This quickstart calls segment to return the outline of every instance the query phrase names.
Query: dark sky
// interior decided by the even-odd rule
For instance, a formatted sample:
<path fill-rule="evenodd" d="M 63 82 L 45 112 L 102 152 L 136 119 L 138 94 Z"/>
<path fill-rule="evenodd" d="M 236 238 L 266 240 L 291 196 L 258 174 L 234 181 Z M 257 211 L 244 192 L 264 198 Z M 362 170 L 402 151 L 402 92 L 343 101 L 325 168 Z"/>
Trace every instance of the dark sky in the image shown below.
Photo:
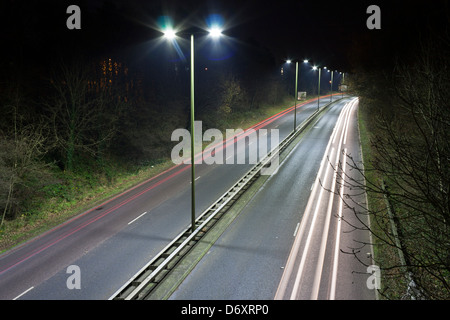
<path fill-rule="evenodd" d="M 447 1 L 398 1 L 356 0 L 352 1 L 306 0 L 277 0 L 273 1 L 251 0 L 205 0 L 201 1 L 185 0 L 81 0 L 55 0 L 27 1 L 5 0 L 0 5 L 2 32 L 0 39 L 2 54 L 7 56 L 3 62 L 21 55 L 28 60 L 31 55 L 40 61 L 62 59 L 67 55 L 103 53 L 108 51 L 141 50 L 147 45 L 146 50 L 155 45 L 161 34 L 157 29 L 158 17 L 164 15 L 172 17 L 175 25 L 188 33 L 193 28 L 204 26 L 206 18 L 211 14 L 221 14 L 225 24 L 225 33 L 238 49 L 242 46 L 262 47 L 270 51 L 276 61 L 289 58 L 308 58 L 322 65 L 328 65 L 336 69 L 347 70 L 351 67 L 351 51 L 362 38 L 369 42 L 383 39 L 379 53 L 389 57 L 393 45 L 400 47 L 416 39 L 420 32 L 439 20 L 442 7 L 448 8 Z M 82 30 L 66 30 L 66 9 L 72 3 L 81 7 Z M 369 30 L 366 26 L 367 15 L 366 10 L 370 4 L 377 4 L 381 10 L 381 30 Z"/>

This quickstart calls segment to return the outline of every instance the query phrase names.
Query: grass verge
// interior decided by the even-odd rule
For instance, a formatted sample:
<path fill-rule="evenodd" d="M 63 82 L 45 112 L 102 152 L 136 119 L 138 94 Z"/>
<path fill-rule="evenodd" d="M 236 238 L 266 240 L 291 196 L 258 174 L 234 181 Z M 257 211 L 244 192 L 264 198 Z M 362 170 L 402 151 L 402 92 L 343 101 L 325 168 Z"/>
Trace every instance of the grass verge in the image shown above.
<path fill-rule="evenodd" d="M 0 231 L 0 253 L 4 252 L 41 234 L 103 202 L 112 197 L 125 191 L 130 188 L 151 178 L 168 169 L 174 165 L 169 156 L 156 162 L 140 166 L 136 169 L 132 169 L 119 167 L 109 168 L 113 173 L 106 177 L 99 177 L 93 178 L 90 173 L 77 174 L 65 173 L 59 173 L 55 175 L 64 175 L 64 180 L 69 182 L 68 187 L 56 183 L 51 189 L 46 191 L 46 198 L 38 200 L 40 202 L 29 212 L 21 215 L 12 220 L 6 220 Z M 230 128 L 239 128 L 246 129 L 259 122 L 292 106 L 294 101 L 291 97 L 285 97 L 281 103 L 274 105 L 267 105 L 255 110 L 233 114 L 223 124 Z"/>
<path fill-rule="evenodd" d="M 392 242 L 392 235 L 386 230 L 390 230 L 386 204 L 382 195 L 378 192 L 370 192 L 370 184 L 381 185 L 381 178 L 377 172 L 372 169 L 371 164 L 374 160 L 374 156 L 371 144 L 371 138 L 374 134 L 370 128 L 370 116 L 367 110 L 364 106 L 364 102 L 360 102 L 358 113 L 358 122 L 362 152 L 364 161 L 364 171 L 365 179 L 369 186 L 367 193 L 367 198 L 370 223 L 370 231 L 372 236 L 373 246 L 373 262 L 381 268 L 381 287 L 379 291 L 379 298 L 400 299 L 405 287 L 404 282 L 398 280 L 402 278 L 398 273 L 398 271 L 389 269 L 389 266 L 399 264 L 399 258 L 394 246 L 387 244 Z"/>

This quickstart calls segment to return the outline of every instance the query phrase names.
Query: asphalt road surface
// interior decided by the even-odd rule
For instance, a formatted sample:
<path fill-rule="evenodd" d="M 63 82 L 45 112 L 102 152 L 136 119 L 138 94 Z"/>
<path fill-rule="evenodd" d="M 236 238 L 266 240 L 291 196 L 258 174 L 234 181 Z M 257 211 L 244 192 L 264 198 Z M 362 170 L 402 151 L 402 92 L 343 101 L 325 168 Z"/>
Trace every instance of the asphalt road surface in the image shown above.
<path fill-rule="evenodd" d="M 171 241 L 177 235 L 189 226 L 191 213 L 191 178 L 190 165 L 180 164 L 141 184 L 87 211 L 43 234 L 0 255 L 0 299 L 107 299 Z M 243 164 L 212 165 L 202 164 L 196 165 L 196 215 L 198 215 L 235 183 L 254 164 L 247 163 Z M 294 114 L 293 109 L 289 109 L 254 126 L 254 130 L 263 129 L 278 129 L 280 141 L 293 129 Z M 297 105 L 297 123 L 299 124 L 317 109 L 317 100 Z M 321 107 L 330 101 L 328 97 L 320 100 Z M 79 276 L 76 280 L 80 287 L 72 287 L 74 276 Z M 78 271 L 73 271 L 72 266 L 76 266 Z"/>
<path fill-rule="evenodd" d="M 362 224 L 351 209 L 340 199 L 342 195 L 351 194 L 354 200 L 363 206 L 366 201 L 364 195 L 357 196 L 345 183 L 348 178 L 361 179 L 355 169 L 351 173 L 346 165 L 350 155 L 356 163 L 361 164 L 359 136 L 357 125 L 357 98 L 348 98 L 331 105 L 281 164 L 277 173 L 269 178 L 263 186 L 172 295 L 171 299 L 263 300 L 284 299 L 375 299 L 375 292 L 367 286 L 368 272 L 364 263 L 370 264 L 371 247 L 369 233 L 353 228 Z"/>

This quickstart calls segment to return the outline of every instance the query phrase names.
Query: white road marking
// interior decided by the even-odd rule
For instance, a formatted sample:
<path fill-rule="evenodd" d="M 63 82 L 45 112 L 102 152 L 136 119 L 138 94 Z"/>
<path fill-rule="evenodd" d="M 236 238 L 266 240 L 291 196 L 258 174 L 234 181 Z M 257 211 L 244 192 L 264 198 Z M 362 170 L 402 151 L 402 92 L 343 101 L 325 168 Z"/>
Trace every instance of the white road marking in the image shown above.
<path fill-rule="evenodd" d="M 14 298 L 13 300 L 15 300 L 19 299 L 19 298 L 27 293 L 33 289 L 34 289 L 34 286 L 30 287 L 30 288 L 26 290 L 22 293 Z"/>
<path fill-rule="evenodd" d="M 344 181 L 346 166 L 346 161 L 344 161 L 342 168 L 342 174 L 340 190 L 340 198 L 338 214 L 337 228 L 336 233 L 335 248 L 333 260 L 332 273 L 331 281 L 330 296 L 330 300 L 334 300 L 336 292 L 337 274 L 339 255 L 340 241 L 341 225 L 342 221 L 343 199 L 344 186 L 345 180 Z M 344 159 L 347 153 L 347 147 L 344 150 Z"/>
<path fill-rule="evenodd" d="M 341 147 L 347 134 L 350 118 L 354 103 L 347 103 L 341 113 L 331 136 L 314 183 L 311 188 L 312 192 L 306 208 L 305 213 L 299 225 L 297 225 L 295 232 L 295 240 L 276 294 L 274 299 L 284 299 L 284 295 L 288 283 L 294 283 L 293 288 L 290 294 L 290 299 L 296 299 L 301 285 L 304 270 L 309 250 L 312 245 L 312 234 L 319 231 L 315 227 L 319 209 L 323 194 L 324 189 L 320 183 L 323 171 L 325 168 L 325 174 L 322 183 L 331 182 L 333 191 L 337 182 L 337 168 L 342 151 Z M 332 197 L 335 192 L 331 192 L 326 213 L 326 217 L 323 226 L 322 234 L 319 252 L 319 260 L 316 269 L 311 299 L 317 299 L 319 290 L 320 280 L 323 269 L 325 248 L 328 236 L 329 222 L 331 219 L 331 210 L 333 201 Z M 336 244 L 332 272 L 332 288 L 330 292 L 331 298 L 334 299 L 336 289 L 337 266 L 338 260 L 339 246 L 340 245 Z M 297 256 L 302 258 L 296 271 L 293 275 L 296 279 L 289 279 Z M 332 180 L 328 178 L 333 154 L 335 162 L 334 175 Z M 331 146 L 335 141 L 338 135 L 340 135 L 339 142 L 334 156 L 335 148 Z M 338 228 L 337 241 L 339 244 L 340 236 L 340 225 L 341 219 L 338 219 Z M 300 243 L 306 241 L 303 252 L 299 255 Z M 342 208 L 339 211 L 339 218 L 342 216 Z M 313 214 L 310 223 L 308 222 L 310 214 Z M 321 189 L 317 199 L 316 195 L 319 188 Z M 344 149 L 344 159 L 347 153 L 347 149 Z M 342 195 L 343 189 L 341 186 L 340 192 Z M 302 235 L 307 232 L 306 238 Z M 344 161 L 344 169 L 346 162 Z M 340 203 L 341 208 L 343 203 Z"/>
<path fill-rule="evenodd" d="M 202 176 L 198 176 L 198 177 L 193 180 L 196 181 Z M 190 181 L 190 184 L 192 184 L 192 181 Z"/>
<path fill-rule="evenodd" d="M 300 223 L 297 223 L 297 225 L 294 232 L 293 237 L 295 237 L 297 233 L 298 229 L 300 225 Z"/>
<path fill-rule="evenodd" d="M 352 101 L 347 109 L 346 108 L 345 122 L 343 123 L 337 150 L 336 155 L 334 167 L 334 173 L 333 177 L 331 181 L 331 188 L 326 218 L 323 229 L 322 233 L 322 237 L 319 254 L 314 281 L 312 289 L 311 299 L 318 299 L 319 292 L 319 288 L 323 271 L 326 248 L 329 231 L 331 216 L 332 207 L 335 194 L 335 189 L 337 181 L 337 172 L 340 156 L 340 152 L 342 144 L 346 135 L 350 120 L 350 117 L 354 103 Z M 341 236 L 337 233 L 337 237 Z"/>
<path fill-rule="evenodd" d="M 305 264 L 307 255 L 310 248 L 310 244 L 313 232 L 315 228 L 315 223 L 318 215 L 319 205 L 321 202 L 324 190 L 324 188 L 321 188 L 318 199 L 316 203 L 316 207 L 313 214 L 313 219 L 311 223 L 311 226 L 309 230 L 305 246 L 304 252 L 302 256 L 294 284 L 294 287 L 290 297 L 291 300 L 295 300 L 297 293 L 299 289 L 300 281 L 303 273 L 303 269 Z M 326 181 L 328 177 L 330 166 L 327 166 L 325 173 L 324 181 Z M 330 152 L 333 153 L 334 150 L 334 146 Z"/>
<path fill-rule="evenodd" d="M 315 276 L 313 284 L 312 289 L 311 299 L 315 300 L 319 298 L 318 297 L 321 279 L 323 271 L 327 242 L 331 220 L 331 215 L 335 193 L 335 190 L 337 178 L 337 172 L 340 156 L 341 147 L 343 139 L 345 132 L 345 128 L 349 120 L 348 113 L 347 114 L 345 121 L 343 124 L 339 141 L 335 156 L 334 171 L 333 177 L 331 181 L 331 189 L 330 191 L 328 205 L 325 218 L 325 222 L 323 225 L 322 237 L 320 246 L 319 255 Z"/>
<path fill-rule="evenodd" d="M 140 218 L 148 212 L 145 212 L 143 213 L 128 223 L 129 226 L 131 224 Z"/>
<path fill-rule="evenodd" d="M 336 126 L 335 126 L 326 148 L 325 152 L 320 165 L 318 173 L 315 180 L 314 187 L 311 194 L 307 204 L 303 218 L 301 219 L 299 232 L 296 236 L 287 261 L 286 266 L 275 295 L 274 299 L 279 300 L 284 299 L 284 295 L 287 287 L 290 282 L 290 279 L 297 256 L 299 252 L 300 245 L 302 241 L 307 222 L 311 213 L 311 207 L 313 204 L 313 200 L 317 191 L 320 177 L 324 168 L 324 164 L 330 147 L 332 143 L 333 136 L 335 135 L 336 130 Z"/>

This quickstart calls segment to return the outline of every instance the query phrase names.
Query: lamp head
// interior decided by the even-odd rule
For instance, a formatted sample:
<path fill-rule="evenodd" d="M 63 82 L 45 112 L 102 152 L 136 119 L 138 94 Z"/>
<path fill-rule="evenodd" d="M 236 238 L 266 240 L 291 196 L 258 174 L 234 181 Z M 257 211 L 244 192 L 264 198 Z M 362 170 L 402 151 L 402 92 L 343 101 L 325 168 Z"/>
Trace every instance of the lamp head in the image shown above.
<path fill-rule="evenodd" d="M 176 35 L 175 31 L 171 28 L 168 28 L 163 31 L 164 35 L 165 38 L 169 40 L 173 40 L 176 36 Z"/>
<path fill-rule="evenodd" d="M 209 31 L 210 36 L 214 38 L 220 38 L 218 37 L 222 36 L 222 29 L 216 26 L 212 27 Z"/>

